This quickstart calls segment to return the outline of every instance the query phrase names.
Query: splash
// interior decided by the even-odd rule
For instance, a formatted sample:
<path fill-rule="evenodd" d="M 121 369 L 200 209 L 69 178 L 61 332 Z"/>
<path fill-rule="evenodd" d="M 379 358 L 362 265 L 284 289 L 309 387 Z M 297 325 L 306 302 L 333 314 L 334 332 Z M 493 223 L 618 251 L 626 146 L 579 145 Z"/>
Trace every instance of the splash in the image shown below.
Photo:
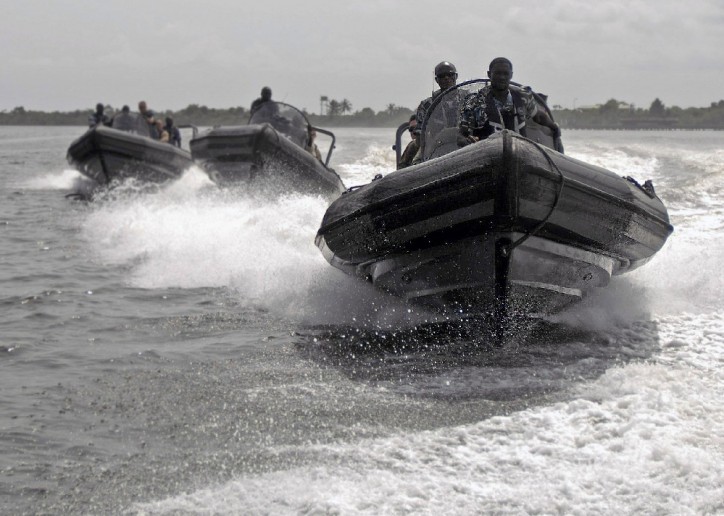
<path fill-rule="evenodd" d="M 345 179 L 345 184 L 352 185 L 365 184 L 371 181 L 376 174 L 386 174 L 395 170 L 396 166 L 394 153 L 391 153 L 389 149 L 378 145 L 370 145 L 362 158 L 354 162 L 348 164 L 344 164 L 339 167 L 342 174 Z"/>
<path fill-rule="evenodd" d="M 75 191 L 80 183 L 87 181 L 79 172 L 73 169 L 65 169 L 60 172 L 50 172 L 36 177 L 30 178 L 21 186 L 30 190 L 68 190 Z"/>
<path fill-rule="evenodd" d="M 218 189 L 199 172 L 191 171 L 181 179 L 154 192 L 139 193 L 130 186 L 107 195 L 82 223 L 82 231 L 96 257 L 105 263 L 129 267 L 129 285 L 141 288 L 173 288 L 225 287 L 236 289 L 246 298 L 267 300 L 271 303 L 305 287 L 315 271 L 324 267 L 324 261 L 314 245 L 314 237 L 327 202 L 320 197 L 293 194 L 272 199 L 256 196 L 251 192 Z"/>
<path fill-rule="evenodd" d="M 569 153 L 570 156 L 580 160 L 612 171 L 620 175 L 627 176 L 631 176 L 635 178 L 642 178 L 642 180 L 658 177 L 658 170 L 660 166 L 658 158 L 644 153 L 633 152 L 631 149 L 623 148 L 613 148 L 603 147 L 596 145 L 589 145 L 585 147 L 576 149 Z"/>

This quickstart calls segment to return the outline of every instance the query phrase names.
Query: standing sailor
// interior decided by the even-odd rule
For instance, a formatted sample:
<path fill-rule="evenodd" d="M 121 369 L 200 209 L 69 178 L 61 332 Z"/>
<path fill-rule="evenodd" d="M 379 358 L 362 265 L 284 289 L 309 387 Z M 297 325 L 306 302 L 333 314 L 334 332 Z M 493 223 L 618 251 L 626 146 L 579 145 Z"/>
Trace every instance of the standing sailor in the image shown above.
<path fill-rule="evenodd" d="M 272 95 L 272 90 L 268 86 L 264 86 L 261 91 L 261 96 L 253 101 L 251 105 L 250 112 L 253 115 L 256 110 L 263 104 L 271 101 Z"/>
<path fill-rule="evenodd" d="M 104 106 L 101 102 L 96 105 L 96 111 L 90 115 L 88 119 L 89 127 L 94 127 L 99 124 L 106 125 L 110 125 L 110 121 L 107 115 L 104 114 Z"/>

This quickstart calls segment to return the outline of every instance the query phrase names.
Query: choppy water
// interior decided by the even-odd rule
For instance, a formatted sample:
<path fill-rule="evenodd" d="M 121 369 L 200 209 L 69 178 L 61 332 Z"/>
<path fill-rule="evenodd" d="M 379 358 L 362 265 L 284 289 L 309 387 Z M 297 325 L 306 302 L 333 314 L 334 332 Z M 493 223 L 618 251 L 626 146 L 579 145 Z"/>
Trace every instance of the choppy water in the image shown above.
<path fill-rule="evenodd" d="M 65 164 L 65 150 L 81 128 L 1 128 L 0 136 L 0 512 L 4 514 L 621 514 L 711 514 L 724 512 L 724 301 L 722 273 L 724 210 L 724 134 L 711 132 L 569 132 L 564 135 L 568 154 L 641 179 L 651 179 L 670 210 L 675 233 L 654 260 L 520 342 L 492 351 L 472 327 L 454 323 L 426 324 L 426 317 L 327 266 L 312 241 L 328 201 L 293 194 L 270 203 L 244 192 L 220 191 L 198 169 L 154 193 L 127 188 L 88 204 L 65 199 L 80 177 Z M 391 130 L 337 130 L 338 148 L 332 163 L 348 185 L 360 184 L 392 169 Z"/>

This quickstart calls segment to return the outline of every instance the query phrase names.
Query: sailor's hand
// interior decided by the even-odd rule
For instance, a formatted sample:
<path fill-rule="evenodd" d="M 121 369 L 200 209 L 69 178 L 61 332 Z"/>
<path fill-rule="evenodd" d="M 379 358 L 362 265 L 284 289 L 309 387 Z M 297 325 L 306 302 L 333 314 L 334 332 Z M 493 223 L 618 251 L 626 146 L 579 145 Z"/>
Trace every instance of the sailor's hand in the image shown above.
<path fill-rule="evenodd" d="M 459 147 L 463 147 L 476 142 L 479 141 L 479 138 L 471 135 L 463 136 L 465 135 L 459 135 L 457 139 L 457 143 Z"/>

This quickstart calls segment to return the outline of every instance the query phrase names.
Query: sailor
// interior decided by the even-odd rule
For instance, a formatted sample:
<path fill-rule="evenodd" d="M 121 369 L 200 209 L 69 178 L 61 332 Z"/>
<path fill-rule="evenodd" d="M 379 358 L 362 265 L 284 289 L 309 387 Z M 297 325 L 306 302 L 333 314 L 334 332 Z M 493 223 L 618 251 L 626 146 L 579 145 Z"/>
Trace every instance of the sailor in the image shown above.
<path fill-rule="evenodd" d="M 253 115 L 256 110 L 263 104 L 267 102 L 271 101 L 272 95 L 272 90 L 268 86 L 264 86 L 261 91 L 261 96 L 253 101 L 251 105 L 250 112 Z"/>
<path fill-rule="evenodd" d="M 539 110 L 529 88 L 521 88 L 510 85 L 513 72 L 512 63 L 507 58 L 499 57 L 492 60 L 487 73 L 490 83 L 479 91 L 466 96 L 461 109 L 458 144 L 462 146 L 487 138 L 494 133 L 507 129 L 526 136 L 525 124 L 527 120 L 532 119 L 537 123 L 550 129 L 556 141 L 560 136 L 560 128 L 544 110 Z"/>
<path fill-rule="evenodd" d="M 138 118 L 130 113 L 130 108 L 128 105 L 124 105 L 121 110 L 121 111 L 115 114 L 110 125 L 115 129 L 130 132 L 137 133 L 139 128 L 138 125 Z M 146 128 L 147 124 L 142 120 L 144 130 Z M 145 130 L 140 134 L 147 135 Z"/>
<path fill-rule="evenodd" d="M 110 125 L 110 120 L 107 115 L 104 114 L 104 106 L 101 102 L 96 105 L 96 111 L 90 115 L 88 119 L 89 127 L 94 127 L 99 124 L 106 125 Z"/>
<path fill-rule="evenodd" d="M 456 85 L 458 74 L 454 65 L 446 60 L 437 64 L 434 70 L 435 82 L 439 85 L 440 89 L 433 92 L 431 96 L 420 102 L 416 112 L 416 118 L 418 125 L 416 131 L 417 135 L 420 132 L 422 123 L 424 122 L 426 113 L 435 99 L 440 93 L 449 88 Z"/>
<path fill-rule="evenodd" d="M 444 61 L 436 65 L 434 72 L 436 82 L 441 88 L 433 92 L 432 96 L 422 101 L 418 107 L 416 114 L 417 126 L 415 132 L 418 136 L 419 150 L 412 160 L 412 164 L 416 164 L 422 161 L 423 157 L 422 145 L 424 141 L 430 141 L 430 138 L 435 138 L 447 129 L 452 129 L 456 135 L 459 122 L 460 109 L 465 96 L 465 91 L 455 88 L 458 75 L 456 68 L 452 63 Z M 452 91 L 440 97 L 444 93 L 451 89 Z M 452 135 L 454 146 L 456 137 Z M 425 135 L 420 134 L 424 129 Z"/>
<path fill-rule="evenodd" d="M 174 120 L 170 117 L 165 117 L 165 125 L 164 129 L 168 132 L 169 136 L 169 143 L 181 148 L 181 135 L 179 129 L 174 124 Z"/>
<path fill-rule="evenodd" d="M 158 130 L 155 118 L 155 113 L 151 110 L 147 108 L 147 103 L 144 101 L 140 101 L 138 104 L 138 109 L 140 113 L 145 120 L 148 125 L 149 129 L 150 137 L 154 139 L 160 139 L 160 134 Z"/>
<path fill-rule="evenodd" d="M 417 120 L 416 115 L 413 114 L 410 118 L 409 123 L 408 130 L 412 139 L 407 145 L 400 158 L 397 169 L 402 169 L 411 165 L 413 160 L 419 149 L 419 142 L 420 136 L 417 130 Z"/>
<path fill-rule="evenodd" d="M 166 143 L 170 143 L 170 133 L 166 129 L 163 122 L 159 119 L 155 119 L 155 126 L 159 141 Z"/>
<path fill-rule="evenodd" d="M 317 134 L 315 129 L 311 125 L 308 128 L 308 138 L 306 147 L 306 150 L 321 162 L 322 162 L 322 158 L 321 153 L 318 147 L 315 142 Z"/>

